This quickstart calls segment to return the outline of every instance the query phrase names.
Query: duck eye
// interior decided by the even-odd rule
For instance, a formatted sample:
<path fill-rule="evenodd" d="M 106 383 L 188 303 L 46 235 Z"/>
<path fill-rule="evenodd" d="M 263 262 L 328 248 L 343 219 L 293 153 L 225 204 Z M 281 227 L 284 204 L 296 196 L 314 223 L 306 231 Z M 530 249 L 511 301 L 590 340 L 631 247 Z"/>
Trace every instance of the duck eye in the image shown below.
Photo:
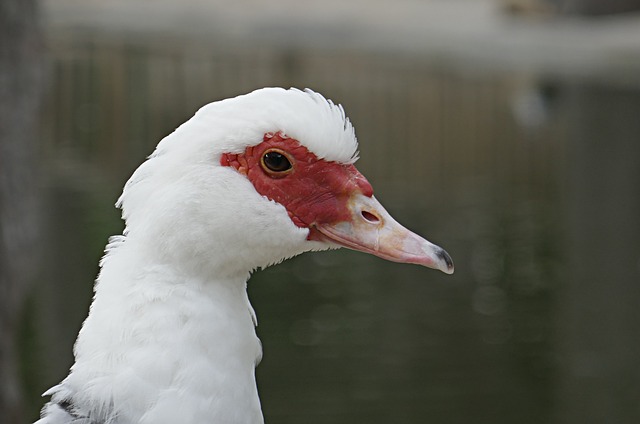
<path fill-rule="evenodd" d="M 284 152 L 276 149 L 271 149 L 263 154 L 261 162 L 262 167 L 267 173 L 272 174 L 281 174 L 286 172 L 292 169 L 292 165 L 290 160 Z"/>

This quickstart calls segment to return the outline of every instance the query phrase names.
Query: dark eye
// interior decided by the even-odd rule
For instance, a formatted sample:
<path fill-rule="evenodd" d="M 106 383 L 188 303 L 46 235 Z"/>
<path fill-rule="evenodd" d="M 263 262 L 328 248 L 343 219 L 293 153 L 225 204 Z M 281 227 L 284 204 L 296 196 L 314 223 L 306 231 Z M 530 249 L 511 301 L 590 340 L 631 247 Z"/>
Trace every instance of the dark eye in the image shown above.
<path fill-rule="evenodd" d="M 261 164 L 264 170 L 270 174 L 281 174 L 286 172 L 292 169 L 292 165 L 290 160 L 284 152 L 276 149 L 271 149 L 264 153 L 262 157 Z"/>

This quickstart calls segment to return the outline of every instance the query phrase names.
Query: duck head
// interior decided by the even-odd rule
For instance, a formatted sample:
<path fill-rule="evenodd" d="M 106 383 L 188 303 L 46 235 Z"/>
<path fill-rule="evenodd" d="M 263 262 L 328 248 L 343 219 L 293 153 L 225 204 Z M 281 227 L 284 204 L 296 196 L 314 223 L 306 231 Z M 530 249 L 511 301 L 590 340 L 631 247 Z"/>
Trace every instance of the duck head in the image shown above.
<path fill-rule="evenodd" d="M 391 261 L 418 264 L 452 274 L 454 264 L 446 251 L 408 230 L 393 219 L 374 196 L 372 186 L 354 165 L 358 155 L 355 133 L 342 108 L 314 92 L 292 89 L 264 88 L 242 96 L 209 104 L 198 111 L 196 115 L 160 142 L 153 154 L 141 165 L 128 182 L 118 203 L 123 211 L 128 241 L 139 243 L 165 261 L 185 268 L 190 272 L 213 272 L 231 275 L 265 267 L 304 252 L 344 247 L 372 254 Z"/>

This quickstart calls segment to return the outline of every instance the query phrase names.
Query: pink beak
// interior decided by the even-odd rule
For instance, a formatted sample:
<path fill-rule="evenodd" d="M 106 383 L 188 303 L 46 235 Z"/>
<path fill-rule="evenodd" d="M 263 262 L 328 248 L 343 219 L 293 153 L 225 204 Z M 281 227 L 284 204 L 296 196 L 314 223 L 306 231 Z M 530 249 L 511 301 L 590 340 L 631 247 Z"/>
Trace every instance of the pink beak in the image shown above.
<path fill-rule="evenodd" d="M 373 196 L 369 197 L 356 192 L 349 200 L 347 207 L 351 214 L 351 219 L 334 223 L 316 223 L 316 229 L 328 239 L 342 246 L 375 255 L 384 259 L 396 262 L 417 264 L 438 270 L 451 275 L 454 271 L 453 261 L 447 252 L 440 247 L 433 244 L 407 229 L 394 220 L 379 202 Z"/>

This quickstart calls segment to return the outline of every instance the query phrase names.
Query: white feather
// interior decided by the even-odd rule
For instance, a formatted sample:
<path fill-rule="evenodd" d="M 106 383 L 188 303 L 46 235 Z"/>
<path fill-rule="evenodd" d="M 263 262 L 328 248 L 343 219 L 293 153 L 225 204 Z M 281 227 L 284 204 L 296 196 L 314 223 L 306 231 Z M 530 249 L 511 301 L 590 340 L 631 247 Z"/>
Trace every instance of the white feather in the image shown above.
<path fill-rule="evenodd" d="M 205 423 L 263 423 L 253 370 L 262 353 L 254 328 L 255 317 L 245 291 L 250 272 L 306 251 L 330 248 L 327 244 L 307 241 L 308 230 L 294 226 L 284 207 L 258 194 L 247 179 L 229 167 L 219 166 L 222 153 L 240 153 L 248 146 L 259 144 L 265 133 L 281 131 L 301 142 L 319 157 L 348 164 L 357 160 L 357 140 L 343 109 L 310 90 L 267 88 L 242 96 L 210 104 L 200 109 L 194 117 L 160 142 L 152 156 L 137 169 L 126 185 L 116 206 L 121 207 L 126 225 L 124 235 L 110 238 L 95 287 L 95 297 L 74 348 L 75 362 L 68 377 L 45 394 L 52 395 L 52 403 L 46 406 L 39 424 L 59 424 L 77 422 L 122 424 Z M 67 402 L 74 406 L 70 413 L 57 405 Z"/>

